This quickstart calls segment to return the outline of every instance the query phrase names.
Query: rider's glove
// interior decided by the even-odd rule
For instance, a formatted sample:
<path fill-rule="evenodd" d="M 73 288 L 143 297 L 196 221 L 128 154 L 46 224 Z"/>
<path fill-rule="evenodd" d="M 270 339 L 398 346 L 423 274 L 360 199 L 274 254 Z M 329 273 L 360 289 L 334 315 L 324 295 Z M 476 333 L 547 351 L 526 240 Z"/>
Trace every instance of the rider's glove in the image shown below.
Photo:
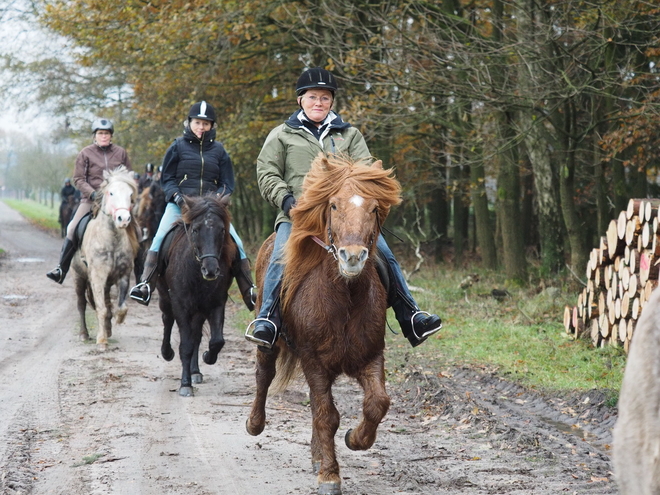
<path fill-rule="evenodd" d="M 185 202 L 183 196 L 179 193 L 178 192 L 174 194 L 173 199 L 176 205 L 180 207 L 178 208 L 182 208 Z"/>
<path fill-rule="evenodd" d="M 287 194 L 284 198 L 282 204 L 282 210 L 287 217 L 290 217 L 290 210 L 296 205 L 296 201 L 293 195 L 291 194 Z"/>
<path fill-rule="evenodd" d="M 96 191 L 93 191 L 90 196 L 90 200 L 93 201 L 95 200 L 96 196 Z"/>

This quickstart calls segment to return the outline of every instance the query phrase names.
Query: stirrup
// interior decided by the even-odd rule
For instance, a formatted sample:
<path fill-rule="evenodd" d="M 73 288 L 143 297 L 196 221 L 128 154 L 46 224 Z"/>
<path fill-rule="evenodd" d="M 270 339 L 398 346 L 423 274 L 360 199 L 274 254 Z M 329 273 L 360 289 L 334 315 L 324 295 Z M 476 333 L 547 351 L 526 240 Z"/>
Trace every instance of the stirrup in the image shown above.
<path fill-rule="evenodd" d="M 245 335 L 246 340 L 256 343 L 260 347 L 270 350 L 274 345 L 277 338 L 278 333 L 278 329 L 276 324 L 272 321 L 266 318 L 257 318 L 248 325 L 246 330 Z M 273 341 L 271 342 L 258 338 L 254 336 L 254 330 L 256 327 L 257 322 L 262 321 L 270 323 L 275 328 L 275 332 Z"/>
<path fill-rule="evenodd" d="M 412 314 L 410 321 L 413 335 L 417 338 L 420 342 L 425 340 L 431 335 L 439 331 L 442 327 L 442 322 L 440 321 L 439 325 L 435 328 L 430 329 L 425 332 L 420 336 L 417 333 L 415 329 L 414 318 L 416 315 L 421 314 L 431 317 L 431 313 L 424 311 L 419 310 Z"/>
<path fill-rule="evenodd" d="M 56 282 L 57 283 L 62 284 L 64 280 L 64 278 L 62 270 L 59 264 L 56 268 L 46 274 L 48 278 Z"/>
<path fill-rule="evenodd" d="M 151 297 L 151 288 L 148 282 L 139 282 L 136 286 L 132 288 L 129 295 L 131 299 L 132 299 L 139 303 L 144 305 L 148 305 L 150 301 Z M 141 289 L 146 286 L 147 290 L 147 296 L 145 297 Z"/>

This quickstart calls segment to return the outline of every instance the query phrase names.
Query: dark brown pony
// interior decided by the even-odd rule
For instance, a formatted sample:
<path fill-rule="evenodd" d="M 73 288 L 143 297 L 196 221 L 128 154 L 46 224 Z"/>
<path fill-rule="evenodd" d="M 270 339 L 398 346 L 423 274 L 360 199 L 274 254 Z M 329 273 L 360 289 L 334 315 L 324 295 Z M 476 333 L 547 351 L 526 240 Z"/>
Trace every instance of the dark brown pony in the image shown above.
<path fill-rule="evenodd" d="M 332 386 L 338 376 L 344 374 L 356 379 L 364 391 L 362 420 L 356 428 L 347 432 L 345 442 L 351 450 L 366 450 L 374 444 L 378 425 L 388 410 L 390 401 L 385 389 L 384 366 L 384 342 L 386 319 L 386 292 L 377 272 L 374 257 L 380 228 L 392 205 L 400 203 L 400 186 L 390 171 L 382 169 L 382 162 L 356 163 L 342 157 L 325 157 L 321 155 L 315 159 L 303 185 L 304 191 L 292 213 L 292 230 L 286 249 L 281 301 L 283 334 L 270 354 L 257 352 L 256 394 L 246 426 L 250 435 L 258 435 L 264 430 L 266 396 L 274 377 L 279 391 L 301 370 L 310 388 L 312 420 L 311 457 L 318 479 L 318 494 L 341 494 L 341 481 L 335 453 L 334 437 L 341 418 L 333 402 Z M 257 282 L 260 287 L 272 250 L 274 234 L 262 245 L 257 258 Z"/>
<path fill-rule="evenodd" d="M 58 220 L 61 226 L 61 236 L 62 238 L 66 237 L 67 228 L 77 209 L 79 205 L 79 199 L 74 195 L 67 196 L 67 200 L 62 202 L 60 206 L 59 215 Z"/>
<path fill-rule="evenodd" d="M 143 190 L 139 195 L 139 200 L 137 210 L 137 220 L 142 229 L 142 237 L 140 241 L 139 251 L 135 261 L 134 272 L 137 284 L 139 282 L 144 266 L 144 256 L 150 247 L 159 225 L 161 219 L 165 210 L 166 204 L 164 191 L 158 182 L 152 181 L 151 185 Z"/>
<path fill-rule="evenodd" d="M 214 195 L 200 197 L 186 197 L 181 219 L 177 225 L 167 256 L 166 267 L 158 278 L 157 286 L 164 330 L 161 353 L 165 360 L 170 361 L 175 355 L 170 343 L 171 333 L 175 320 L 180 332 L 179 353 L 182 365 L 182 375 L 179 396 L 193 396 L 192 383 L 202 383 L 203 377 L 199 368 L 198 357 L 204 323 L 208 321 L 210 328 L 209 348 L 203 355 L 204 363 L 214 364 L 225 342 L 223 334 L 225 307 L 232 278 L 230 267 L 235 255 L 236 246 L 229 233 L 230 217 L 226 204 L 229 199 L 221 199 Z"/>

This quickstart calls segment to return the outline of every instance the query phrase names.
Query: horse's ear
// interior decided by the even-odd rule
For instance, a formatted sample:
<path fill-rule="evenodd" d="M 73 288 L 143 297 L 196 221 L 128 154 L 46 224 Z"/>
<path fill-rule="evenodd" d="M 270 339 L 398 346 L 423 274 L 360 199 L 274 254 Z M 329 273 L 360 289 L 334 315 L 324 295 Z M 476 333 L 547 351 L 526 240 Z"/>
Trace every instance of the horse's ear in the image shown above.
<path fill-rule="evenodd" d="M 373 168 L 379 169 L 383 169 L 383 165 L 382 160 L 378 160 L 374 162 L 373 162 L 371 166 Z"/>
<path fill-rule="evenodd" d="M 231 202 L 231 194 L 228 194 L 220 196 L 219 200 L 220 204 L 224 205 L 225 207 L 229 207 Z"/>

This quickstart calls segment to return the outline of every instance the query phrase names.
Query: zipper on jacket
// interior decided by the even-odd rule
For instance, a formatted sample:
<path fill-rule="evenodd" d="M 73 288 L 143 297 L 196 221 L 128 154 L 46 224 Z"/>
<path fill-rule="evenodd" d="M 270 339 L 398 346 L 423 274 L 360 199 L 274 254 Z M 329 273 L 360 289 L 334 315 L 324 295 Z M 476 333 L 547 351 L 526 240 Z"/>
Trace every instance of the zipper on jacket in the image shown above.
<path fill-rule="evenodd" d="M 184 174 L 184 176 L 181 181 L 180 181 L 178 185 L 181 186 L 181 184 L 185 182 L 187 179 L 187 174 Z"/>
<path fill-rule="evenodd" d="M 201 165 L 200 186 L 200 194 L 198 195 L 202 196 L 203 194 L 203 183 L 204 165 L 203 146 L 203 142 L 204 134 L 202 134 L 202 138 L 200 141 L 200 151 Z"/>

